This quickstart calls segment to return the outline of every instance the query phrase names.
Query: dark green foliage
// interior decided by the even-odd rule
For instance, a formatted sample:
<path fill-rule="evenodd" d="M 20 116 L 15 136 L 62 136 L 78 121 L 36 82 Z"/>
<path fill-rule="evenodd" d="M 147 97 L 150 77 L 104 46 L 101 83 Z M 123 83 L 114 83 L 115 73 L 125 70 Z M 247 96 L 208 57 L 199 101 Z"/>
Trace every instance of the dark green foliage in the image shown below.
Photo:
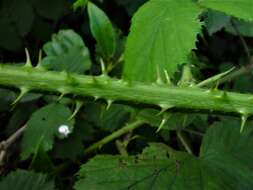
<path fill-rule="evenodd" d="M 49 104 L 32 114 L 30 119 L 27 124 L 27 128 L 24 134 L 24 137 L 22 143 L 22 158 L 25 159 L 32 154 L 36 154 L 40 147 L 44 151 L 50 151 L 53 147 L 54 137 L 57 136 L 60 138 L 66 138 L 59 131 L 60 126 L 65 125 L 69 127 L 69 131 L 71 132 L 73 128 L 74 121 L 68 119 L 71 117 L 71 113 L 68 108 L 60 104 Z"/>
<path fill-rule="evenodd" d="M 0 5 L 0 176 L 0 189 L 7 190 L 21 189 L 48 190 L 119 190 L 123 189 L 142 190 L 249 190 L 253 189 L 253 154 L 252 150 L 253 138 L 252 118 L 253 112 L 252 67 L 253 6 L 252 0 L 231 0 L 227 1 L 211 0 L 56 0 L 1 0 Z"/>
<path fill-rule="evenodd" d="M 48 180 L 46 175 L 42 174 L 35 173 L 22 170 L 18 170 L 16 171 L 11 173 L 2 180 L 0 182 L 0 188 L 3 189 L 14 189 L 31 190 L 29 189 L 38 190 L 52 190 L 54 189 L 54 185 L 53 180 Z"/>

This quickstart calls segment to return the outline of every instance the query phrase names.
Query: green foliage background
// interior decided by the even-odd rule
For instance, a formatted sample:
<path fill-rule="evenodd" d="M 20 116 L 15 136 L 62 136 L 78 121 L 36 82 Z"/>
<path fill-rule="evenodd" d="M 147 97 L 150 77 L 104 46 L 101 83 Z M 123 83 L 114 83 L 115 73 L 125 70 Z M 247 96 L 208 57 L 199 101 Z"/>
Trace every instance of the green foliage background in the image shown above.
<path fill-rule="evenodd" d="M 155 105 L 149 105 L 144 101 L 137 102 L 116 100 L 116 104 L 111 94 L 106 94 L 102 97 L 93 96 L 100 93 L 97 89 L 104 87 L 112 81 L 118 86 L 132 85 L 133 98 L 137 93 L 135 87 L 141 85 L 158 90 L 164 87 L 187 90 L 187 94 L 191 94 L 191 88 L 195 88 L 197 94 L 200 82 L 215 75 L 218 80 L 211 78 L 204 90 L 214 96 L 214 105 L 218 101 L 227 101 L 227 91 L 252 94 L 253 90 L 252 82 L 253 12 L 253 4 L 251 0 L 232 1 L 204 0 L 95 0 L 91 1 L 83 0 L 1 0 L 0 5 L 0 62 L 21 66 L 12 68 L 15 75 L 19 71 L 32 72 L 35 67 L 45 75 L 38 76 L 46 81 L 48 71 L 55 71 L 55 82 L 59 80 L 58 76 L 63 76 L 73 88 L 80 88 L 77 78 L 84 75 L 91 75 L 89 88 L 94 90 L 87 97 L 79 96 L 65 86 L 59 89 L 57 85 L 51 87 L 50 92 L 35 91 L 30 92 L 29 86 L 13 86 L 20 88 L 21 93 L 10 87 L 0 87 L 0 189 L 71 190 L 93 189 L 98 190 L 108 189 L 161 190 L 165 189 L 178 190 L 194 189 L 227 190 L 253 189 L 252 138 L 252 108 L 239 110 L 241 104 L 231 105 L 232 113 L 209 110 L 184 109 L 184 103 L 174 105 L 154 100 Z M 23 127 L 26 126 L 21 138 L 17 138 L 9 147 L 5 147 L 5 140 Z M 222 77 L 231 74 L 231 69 L 247 68 L 236 77 L 226 80 Z M 250 107 L 252 100 L 248 99 L 243 108 Z M 61 132 L 61 126 L 67 126 L 69 131 Z M 26 84 L 34 82 L 32 73 Z M 120 92 L 118 97 L 124 97 L 124 92 Z M 31 61 L 28 59 L 27 52 L 29 52 Z M 42 82 L 38 85 L 48 86 Z M 206 102 L 196 102 L 204 105 Z M 223 90 L 220 94 L 218 89 Z"/>

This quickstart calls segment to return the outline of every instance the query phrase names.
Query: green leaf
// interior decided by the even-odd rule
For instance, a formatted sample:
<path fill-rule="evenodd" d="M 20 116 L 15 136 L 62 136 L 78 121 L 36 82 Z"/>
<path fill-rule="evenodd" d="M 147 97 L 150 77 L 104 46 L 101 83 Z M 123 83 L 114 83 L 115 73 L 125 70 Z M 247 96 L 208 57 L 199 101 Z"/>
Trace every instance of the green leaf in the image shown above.
<path fill-rule="evenodd" d="M 162 129 L 169 130 L 177 130 L 185 128 L 185 127 L 194 122 L 194 119 L 196 119 L 198 115 L 196 114 L 188 114 L 176 113 L 172 113 L 169 115 L 159 114 L 160 111 L 153 109 L 143 109 L 138 113 L 137 118 L 138 118 L 147 122 L 150 126 L 158 128 L 161 124 L 164 117 L 167 117 L 167 120 L 162 127 Z"/>
<path fill-rule="evenodd" d="M 74 10 L 75 10 L 80 7 L 81 8 L 85 8 L 88 2 L 88 0 L 77 0 L 73 5 Z"/>
<path fill-rule="evenodd" d="M 144 149 L 142 153 L 142 156 L 157 158 L 155 157 L 159 156 L 159 158 L 167 158 L 168 156 L 169 149 L 168 149 L 167 145 L 166 145 L 162 143 L 149 143 L 149 146 Z"/>
<path fill-rule="evenodd" d="M 32 154 L 36 154 L 40 147 L 44 151 L 48 151 L 53 148 L 54 138 L 56 135 L 60 137 L 62 136 L 58 131 L 59 127 L 66 124 L 71 132 L 75 121 L 69 119 L 72 113 L 68 108 L 63 105 L 59 104 L 50 104 L 33 113 L 30 119 L 27 124 L 27 127 L 24 133 L 24 136 L 22 140 L 22 159 L 25 159 Z"/>
<path fill-rule="evenodd" d="M 82 166 L 79 172 L 79 179 L 75 186 L 76 190 L 88 189 L 104 190 L 108 189 L 115 190 L 121 189 L 146 190 L 156 189 L 163 190 L 171 189 L 174 190 L 184 190 L 188 189 L 201 190 L 205 189 L 212 190 L 228 190 L 249 189 L 253 189 L 252 172 L 253 166 L 252 161 L 253 153 L 251 148 L 253 144 L 252 130 L 245 130 L 241 135 L 238 126 L 234 126 L 227 123 L 222 125 L 216 125 L 210 128 L 207 133 L 202 144 L 200 157 L 196 157 L 185 153 L 175 151 L 165 146 L 151 143 L 149 148 L 145 149 L 141 155 L 124 157 L 122 156 L 97 156 Z M 169 153 L 169 157 L 165 156 Z"/>
<path fill-rule="evenodd" d="M 238 76 L 235 80 L 233 86 L 233 91 L 236 91 L 242 93 L 253 93 L 253 83 L 252 85 L 253 76 L 251 75 L 240 75 L 242 76 Z"/>
<path fill-rule="evenodd" d="M 253 37 L 253 22 L 249 22 L 241 20 L 238 20 L 234 19 L 234 22 L 233 20 L 235 27 L 233 26 L 232 25 L 230 22 L 225 28 L 226 31 L 231 33 L 235 35 L 238 35 L 238 33 L 235 28 L 236 26 L 237 30 L 238 30 L 240 35 L 248 37 Z"/>
<path fill-rule="evenodd" d="M 14 101 L 16 97 L 14 92 L 10 90 L 0 88 L 0 109 L 1 113 L 3 111 L 9 111 L 7 110 L 11 109 L 10 104 Z"/>
<path fill-rule="evenodd" d="M 160 152 L 156 151 L 158 157 L 154 157 L 153 154 L 147 154 L 134 157 L 134 156 L 125 157 L 121 156 L 97 156 L 86 164 L 82 166 L 81 170 L 79 171 L 79 175 L 81 178 L 75 185 L 75 189 L 78 190 L 86 189 L 89 190 L 93 189 L 100 190 L 111 189 L 109 190 L 128 189 L 148 190 L 152 188 L 155 189 L 164 189 L 165 185 L 172 184 L 173 172 L 175 169 L 175 162 L 170 160 L 165 157 L 163 151 L 160 158 Z"/>
<path fill-rule="evenodd" d="M 116 35 L 114 30 L 112 24 L 106 14 L 99 8 L 94 4 L 90 2 L 88 4 L 88 11 L 90 22 L 90 28 L 93 36 L 96 40 L 98 44 L 99 49 L 102 54 L 104 58 L 108 59 L 112 57 L 115 51 L 116 45 Z"/>
<path fill-rule="evenodd" d="M 188 62 L 188 56 L 190 53 L 191 49 L 195 48 L 196 35 L 200 30 L 201 25 L 197 18 L 201 11 L 200 10 L 195 3 L 190 0 L 151 0 L 142 6 L 133 17 L 131 29 L 126 45 L 125 60 L 126 62 L 124 66 L 123 74 L 126 79 L 130 80 L 147 81 L 151 82 L 157 80 L 157 71 L 159 70 L 161 77 L 165 78 L 164 73 L 165 69 L 171 77 L 177 69 L 178 65 Z"/>
<path fill-rule="evenodd" d="M 215 153 L 218 154 L 226 154 L 236 160 L 249 167 L 253 170 L 253 162 L 252 164 L 253 156 L 253 151 L 251 147 L 253 146 L 252 125 L 251 122 L 249 126 L 245 126 L 245 129 L 243 133 L 240 133 L 240 121 L 234 121 L 232 118 L 223 122 L 219 122 L 214 124 L 208 131 L 204 138 L 203 143 L 201 147 L 201 154 L 200 152 L 201 157 Z M 246 130 L 247 127 L 251 130 Z"/>
<path fill-rule="evenodd" d="M 251 21 L 249 20 L 253 21 L 253 1 L 251 0 L 239 0 L 241 1 L 235 0 L 222 0 L 224 1 L 218 0 L 200 0 L 200 2 L 199 2 L 201 6 L 225 13 L 225 14 L 229 15 L 246 20 Z"/>
<path fill-rule="evenodd" d="M 208 11 L 205 18 L 205 23 L 209 34 L 211 35 L 216 32 L 220 30 L 228 24 L 230 23 L 230 17 L 226 15 L 223 13 L 215 11 Z"/>
<path fill-rule="evenodd" d="M 5 190 L 19 190 L 17 189 L 24 190 L 54 190 L 54 182 L 50 180 L 47 180 L 47 176 L 43 174 L 36 173 L 28 171 L 21 170 L 17 170 L 17 171 L 11 173 L 4 178 L 2 180 L 0 183 L 0 189 Z"/>
<path fill-rule="evenodd" d="M 253 144 L 252 130 L 244 130 L 243 133 L 240 133 L 240 122 L 236 122 L 232 119 L 231 119 L 224 122 L 220 122 L 215 124 L 208 130 L 205 136 L 201 147 L 200 156 L 205 163 L 209 163 L 208 169 L 210 174 L 215 175 L 220 178 L 220 182 L 227 185 L 220 189 L 253 189 L 252 174 L 253 165 L 252 163 L 253 153 L 251 148 Z"/>
<path fill-rule="evenodd" d="M 91 63 L 89 53 L 89 51 L 85 45 L 81 37 L 76 33 L 72 30 L 61 30 L 59 33 L 52 36 L 52 41 L 45 44 L 43 48 L 47 56 L 42 61 L 42 66 L 47 67 L 45 68 L 60 71 L 64 70 L 70 72 L 82 73 L 90 68 Z"/>
<path fill-rule="evenodd" d="M 39 147 L 38 151 L 37 151 L 35 156 L 32 158 L 32 162 L 30 163 L 29 168 L 37 172 L 48 173 L 46 172 L 50 173 L 53 172 L 56 168 L 55 169 L 54 164 L 50 157 L 49 156 L 47 151 L 46 153 L 43 149 L 43 147 Z"/>
<path fill-rule="evenodd" d="M 107 111 L 106 107 L 99 104 L 93 103 L 94 104 L 90 104 L 86 105 L 87 109 L 85 109 L 85 116 L 86 120 L 100 128 L 104 130 L 112 132 L 113 131 L 123 126 L 128 120 L 130 115 L 130 111 L 128 106 L 126 106 L 118 104 L 112 104 L 108 110 Z"/>
<path fill-rule="evenodd" d="M 18 104 L 13 111 L 12 115 L 9 120 L 8 123 L 7 127 L 6 132 L 8 135 L 9 136 L 15 133 L 20 127 L 21 126 L 25 124 L 25 123 L 29 118 L 32 113 L 37 109 L 37 106 L 33 104 L 34 105 L 28 104 Z"/>

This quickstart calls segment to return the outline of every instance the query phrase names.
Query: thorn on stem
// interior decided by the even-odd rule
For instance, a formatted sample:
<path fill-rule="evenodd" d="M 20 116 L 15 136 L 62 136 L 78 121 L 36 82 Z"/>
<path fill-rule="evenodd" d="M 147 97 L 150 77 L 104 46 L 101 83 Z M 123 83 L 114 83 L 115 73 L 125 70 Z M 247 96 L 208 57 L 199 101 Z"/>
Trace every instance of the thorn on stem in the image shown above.
<path fill-rule="evenodd" d="M 30 57 L 29 52 L 27 48 L 25 48 L 26 60 L 25 67 L 32 67 L 32 65 Z"/>
<path fill-rule="evenodd" d="M 226 99 L 228 96 L 226 91 L 222 91 L 224 92 L 221 92 L 221 94 L 215 96 L 216 98 L 221 99 Z"/>
<path fill-rule="evenodd" d="M 157 130 L 156 131 L 157 134 L 165 125 L 168 120 L 171 116 L 171 114 L 167 114 L 165 115 L 164 115 L 162 120 Z"/>
<path fill-rule="evenodd" d="M 60 101 L 65 95 L 69 93 L 69 91 L 65 88 L 59 88 L 58 91 L 60 94 L 60 95 L 57 100 L 58 101 Z"/>
<path fill-rule="evenodd" d="M 164 70 L 164 72 L 167 84 L 171 85 L 173 83 L 171 81 L 167 70 Z"/>
<path fill-rule="evenodd" d="M 161 109 L 161 111 L 157 114 L 158 116 L 162 114 L 168 110 L 169 109 L 173 108 L 175 106 L 171 105 L 163 104 L 159 104 L 159 106 Z"/>
<path fill-rule="evenodd" d="M 72 120 L 77 114 L 83 105 L 84 103 L 81 101 L 76 101 L 75 104 L 75 109 L 73 113 L 70 117 L 69 120 Z"/>
<path fill-rule="evenodd" d="M 101 97 L 98 96 L 94 96 L 94 101 L 96 101 Z"/>
<path fill-rule="evenodd" d="M 247 114 L 243 114 L 242 116 L 241 114 L 241 122 L 240 133 L 242 133 L 245 126 L 246 122 L 248 118 L 248 115 Z"/>
<path fill-rule="evenodd" d="M 161 78 L 159 66 L 157 65 L 156 69 L 157 75 L 156 83 L 159 84 L 163 84 L 162 78 Z"/>
<path fill-rule="evenodd" d="M 23 96 L 29 92 L 29 88 L 25 87 L 21 87 L 20 90 L 20 92 L 18 96 L 11 105 L 14 106 L 21 100 Z"/>
<path fill-rule="evenodd" d="M 107 100 L 107 103 L 106 110 L 109 110 L 113 102 L 113 100 Z"/>
<path fill-rule="evenodd" d="M 40 69 L 44 69 L 44 67 L 42 65 L 42 52 L 43 51 L 39 50 L 38 62 L 35 68 Z"/>
<path fill-rule="evenodd" d="M 57 101 L 59 102 L 66 94 L 67 93 L 60 93 L 62 94 L 58 97 Z"/>
<path fill-rule="evenodd" d="M 102 58 L 101 57 L 100 62 L 101 66 L 102 76 L 107 76 L 107 72 L 106 69 L 105 64 Z"/>

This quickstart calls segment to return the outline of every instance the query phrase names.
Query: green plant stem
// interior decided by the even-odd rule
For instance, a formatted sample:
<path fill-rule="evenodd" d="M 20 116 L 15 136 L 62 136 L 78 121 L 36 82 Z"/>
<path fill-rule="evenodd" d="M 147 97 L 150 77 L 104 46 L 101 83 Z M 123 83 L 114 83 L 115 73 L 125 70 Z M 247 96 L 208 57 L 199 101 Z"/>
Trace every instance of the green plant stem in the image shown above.
<path fill-rule="evenodd" d="M 184 128 L 183 130 L 182 128 L 182 131 L 187 132 L 191 134 L 192 134 L 202 137 L 204 136 L 204 133 L 203 133 L 189 129 Z"/>
<path fill-rule="evenodd" d="M 177 136 L 187 152 L 192 155 L 193 155 L 193 153 L 189 144 L 188 145 L 188 140 L 186 139 L 184 135 L 181 131 L 178 131 L 176 132 Z"/>
<path fill-rule="evenodd" d="M 117 146 L 118 152 L 121 154 L 119 155 L 128 156 L 128 153 L 126 148 L 123 141 L 122 143 L 120 140 L 116 140 L 115 142 L 116 148 Z"/>
<path fill-rule="evenodd" d="M 226 76 L 220 80 L 219 79 L 219 84 L 220 84 L 231 81 L 232 80 L 235 78 L 237 78 L 237 77 L 251 72 L 253 68 L 253 59 L 252 59 L 250 64 L 249 64 L 245 66 L 243 66 L 239 69 Z"/>
<path fill-rule="evenodd" d="M 72 74 L 68 74 L 64 72 L 45 71 L 38 68 L 34 68 L 25 66 L 2 65 L 0 67 L 0 85 L 11 87 L 16 87 L 25 91 L 43 91 L 52 92 L 60 94 L 73 94 L 80 97 L 88 97 L 101 98 L 107 100 L 108 102 L 119 101 L 138 103 L 159 107 L 163 109 L 172 108 L 204 111 L 213 111 L 229 113 L 236 113 L 239 115 L 253 115 L 253 95 L 227 92 L 216 90 L 208 90 L 195 87 L 176 87 L 165 84 L 134 82 L 128 82 L 121 80 L 111 78 L 104 75 L 98 76 L 97 77 Z"/>
<path fill-rule="evenodd" d="M 139 127 L 145 123 L 144 121 L 138 120 L 132 123 L 128 124 L 122 128 L 114 132 L 108 136 L 107 136 L 101 140 L 95 143 L 90 146 L 85 150 L 85 154 L 88 154 L 98 149 L 102 148 L 102 146 L 114 140 L 122 135 L 134 130 L 135 129 Z"/>
<path fill-rule="evenodd" d="M 24 125 L 24 126 L 20 128 L 5 141 L 0 142 L 0 165 L 1 167 L 4 163 L 4 159 L 6 155 L 7 151 L 7 150 L 12 144 L 16 142 L 21 135 L 22 135 L 26 128 L 26 125 Z"/>

